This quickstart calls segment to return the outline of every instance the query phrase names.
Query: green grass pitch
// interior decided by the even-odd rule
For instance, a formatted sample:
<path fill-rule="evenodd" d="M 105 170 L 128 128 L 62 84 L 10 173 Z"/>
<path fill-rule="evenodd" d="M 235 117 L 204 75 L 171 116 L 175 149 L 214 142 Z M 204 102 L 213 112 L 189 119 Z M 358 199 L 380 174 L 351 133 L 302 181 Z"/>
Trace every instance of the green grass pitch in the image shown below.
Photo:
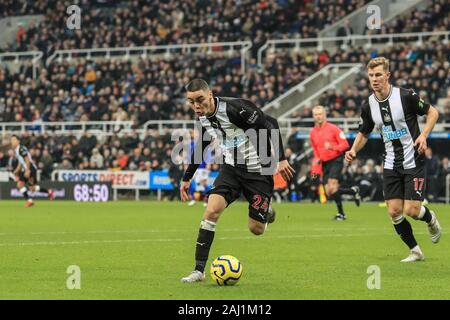
<path fill-rule="evenodd" d="M 358 208 L 352 203 L 344 204 L 349 220 L 342 222 L 331 221 L 336 209 L 333 205 L 291 204 L 276 204 L 277 219 L 262 236 L 254 236 L 247 229 L 247 204 L 242 202 L 233 204 L 224 212 L 218 225 L 208 264 L 217 256 L 228 254 L 236 256 L 243 264 L 243 276 L 235 287 L 220 287 L 213 283 L 208 273 L 205 283 L 183 284 L 179 279 L 193 270 L 194 248 L 200 221 L 204 208 L 200 205 L 189 207 L 182 203 L 152 202 L 134 202 L 86 203 L 37 201 L 34 207 L 25 210 L 23 201 L 0 201 L 0 299 L 228 299 L 232 300 L 245 299 L 450 299 L 450 243 L 447 230 L 450 223 L 450 206 L 430 205 L 436 212 L 444 231 L 441 242 L 436 245 L 431 243 L 424 222 L 410 220 L 417 239 L 427 259 L 423 262 L 405 264 L 398 262 L 408 254 L 407 247 L 402 243 L 388 219 L 386 209 L 373 204 L 363 204 Z M 68 290 L 66 284 L 69 265 L 78 265 L 81 271 L 81 290 Z M 368 266 L 377 265 L 381 272 L 381 289 L 367 289 Z"/>

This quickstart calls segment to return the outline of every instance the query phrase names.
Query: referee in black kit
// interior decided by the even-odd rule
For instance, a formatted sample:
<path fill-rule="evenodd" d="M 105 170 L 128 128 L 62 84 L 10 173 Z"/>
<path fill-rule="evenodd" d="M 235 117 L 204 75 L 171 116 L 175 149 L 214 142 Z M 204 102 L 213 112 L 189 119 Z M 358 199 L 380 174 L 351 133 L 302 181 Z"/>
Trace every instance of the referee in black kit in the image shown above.
<path fill-rule="evenodd" d="M 427 146 L 426 140 L 433 128 L 439 116 L 438 111 L 419 97 L 414 91 L 396 87 L 389 83 L 389 60 L 383 57 L 378 57 L 371 60 L 367 66 L 369 81 L 374 92 L 362 106 L 360 128 L 351 150 L 346 152 L 346 160 L 350 162 L 355 158 L 358 151 L 362 149 L 368 140 L 368 136 L 375 127 L 380 131 L 385 145 L 385 150 L 383 172 L 383 187 L 384 197 L 387 203 L 388 211 L 395 229 L 403 241 L 410 248 L 410 255 L 401 261 L 406 262 L 411 262 L 424 260 L 424 255 L 417 243 L 410 224 L 404 214 L 414 219 L 423 221 L 427 224 L 429 233 L 433 244 L 439 242 L 441 235 L 441 228 L 434 212 L 422 205 L 425 187 L 424 164 L 424 153 Z M 422 133 L 419 127 L 417 117 L 427 115 L 426 123 Z"/>
<path fill-rule="evenodd" d="M 196 245 L 195 260 L 195 270 L 180 280 L 188 284 L 205 280 L 204 271 L 214 237 L 217 222 L 222 212 L 243 193 L 249 204 L 248 211 L 249 216 L 248 227 L 253 234 L 260 235 L 264 233 L 268 223 L 274 222 L 275 214 L 271 206 L 271 200 L 274 188 L 273 177 L 274 169 L 272 165 L 278 163 L 278 170 L 286 181 L 290 180 L 294 174 L 294 170 L 285 158 L 278 123 L 275 119 L 265 114 L 250 101 L 244 99 L 220 97 L 214 96 L 207 83 L 201 79 L 194 79 L 186 87 L 188 101 L 198 117 L 201 124 L 202 131 L 191 158 L 191 162 L 184 175 L 180 190 L 182 201 L 189 200 L 188 192 L 191 180 L 202 159 L 195 159 L 196 154 L 202 154 L 213 138 L 219 142 L 224 162 L 209 194 L 207 207 L 202 219 Z M 266 156 L 271 156 L 271 141 L 274 147 L 274 161 L 267 163 L 261 160 Z M 251 136 L 252 130 L 256 135 L 256 141 Z"/>

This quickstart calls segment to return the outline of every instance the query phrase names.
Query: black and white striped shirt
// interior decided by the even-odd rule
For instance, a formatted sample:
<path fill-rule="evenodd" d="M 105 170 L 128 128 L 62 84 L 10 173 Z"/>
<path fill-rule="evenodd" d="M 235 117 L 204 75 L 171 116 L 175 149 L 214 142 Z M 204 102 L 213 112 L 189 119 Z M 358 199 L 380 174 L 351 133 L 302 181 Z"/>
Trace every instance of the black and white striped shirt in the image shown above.
<path fill-rule="evenodd" d="M 22 145 L 18 145 L 15 150 L 16 158 L 17 158 L 19 163 L 22 167 L 22 171 L 30 170 L 31 168 L 32 166 L 34 169 L 38 169 L 37 168 L 32 158 L 30 153 L 26 147 Z M 28 158 L 30 163 L 30 168 L 27 168 L 27 164 L 26 163 L 25 158 Z"/>
<path fill-rule="evenodd" d="M 420 130 L 417 118 L 426 114 L 429 110 L 430 104 L 424 102 L 413 90 L 409 90 L 397 87 L 391 85 L 388 97 L 380 102 L 374 94 L 370 95 L 367 101 L 363 104 L 361 114 L 361 120 L 359 131 L 367 136 L 375 128 L 379 131 L 385 144 L 384 165 L 384 169 L 412 169 L 422 165 L 424 160 L 424 156 L 418 154 L 414 147 L 414 143 L 420 134 Z"/>
<path fill-rule="evenodd" d="M 261 173 L 264 167 L 269 167 L 274 163 L 266 163 L 260 159 L 262 155 L 272 157 L 270 140 L 273 138 L 277 139 L 275 155 L 277 161 L 285 160 L 284 151 L 277 120 L 265 114 L 250 101 L 244 99 L 220 97 L 215 97 L 215 110 L 213 114 L 209 116 L 200 116 L 199 119 L 202 128 L 201 139 L 198 140 L 195 148 L 201 149 L 192 153 L 191 162 L 183 178 L 184 182 L 190 180 L 198 167 L 201 161 L 194 158 L 194 154 L 202 154 L 211 141 L 216 140 L 220 143 L 220 149 L 223 156 L 223 163 L 229 165 L 242 168 L 249 172 Z M 271 137 L 271 130 L 277 129 L 277 137 Z M 267 135 L 260 135 L 261 129 L 267 129 Z M 261 136 L 266 139 L 261 141 Z M 254 140 L 252 134 L 255 133 Z"/>

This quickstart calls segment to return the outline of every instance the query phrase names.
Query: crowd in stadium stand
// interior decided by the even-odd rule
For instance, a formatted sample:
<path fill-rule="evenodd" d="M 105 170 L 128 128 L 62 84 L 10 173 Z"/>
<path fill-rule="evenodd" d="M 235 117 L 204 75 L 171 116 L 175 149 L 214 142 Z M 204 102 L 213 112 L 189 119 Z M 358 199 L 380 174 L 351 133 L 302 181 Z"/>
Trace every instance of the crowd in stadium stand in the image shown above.
<path fill-rule="evenodd" d="M 82 20 L 83 26 L 81 30 L 71 31 L 66 28 L 68 2 L 45 0 L 32 1 L 26 0 L 0 0 L 0 16 L 32 14 L 44 14 L 45 18 L 41 23 L 34 22 L 26 29 L 22 26 L 18 27 L 16 39 L 2 51 L 19 51 L 40 50 L 48 57 L 54 50 L 171 44 L 250 40 L 254 43 L 253 53 L 269 38 L 283 38 L 287 37 L 312 38 L 316 37 L 319 31 L 369 2 L 365 0 L 342 0 L 336 1 L 314 0 L 212 0 L 183 1 L 175 0 L 165 1 L 161 0 L 149 1 L 140 0 L 130 1 L 80 1 L 79 5 L 83 13 Z M 426 10 L 415 10 L 382 25 L 381 29 L 368 30 L 368 34 L 378 34 L 431 31 L 445 31 L 450 29 L 449 5 L 447 0 L 434 0 Z"/>
<path fill-rule="evenodd" d="M 311 0 L 206 0 L 188 1 L 168 0 L 100 1 L 80 1 L 79 5 L 83 13 L 81 30 L 73 32 L 65 28 L 68 5 L 72 4 L 65 1 L 34 1 L 0 0 L 0 10 L 10 15 L 38 13 L 45 14 L 45 19 L 40 23 L 34 23 L 26 31 L 22 29 L 15 42 L 9 46 L 9 51 L 27 51 L 36 49 L 48 54 L 55 50 L 63 49 L 138 46 L 167 44 L 236 41 L 251 40 L 257 46 L 268 38 L 278 38 L 287 36 L 306 38 L 316 37 L 320 30 L 366 4 L 369 0 L 341 0 L 337 1 Z"/>
<path fill-rule="evenodd" d="M 169 0 L 139 1 L 81 0 L 78 5 L 83 9 L 82 30 L 67 30 L 66 23 L 68 2 L 47 0 L 0 0 L 0 17 L 31 14 L 45 14 L 45 19 L 40 23 L 32 23 L 28 29 L 19 25 L 15 40 L 0 51 L 16 51 L 39 50 L 47 57 L 57 49 L 136 46 L 164 44 L 251 40 L 253 44 L 245 75 L 240 72 L 241 55 L 216 52 L 198 54 L 174 53 L 172 57 L 165 56 L 132 60 L 98 61 L 73 59 L 69 61 L 54 60 L 50 65 L 39 69 L 37 79 L 33 80 L 31 63 L 23 63 L 17 73 L 0 66 L 0 122 L 41 121 L 69 121 L 132 120 L 137 128 L 149 120 L 192 119 L 193 113 L 183 99 L 184 85 L 194 77 L 207 79 L 217 95 L 243 97 L 251 100 L 260 108 L 329 63 L 358 62 L 363 63 L 380 54 L 391 60 L 391 80 L 395 85 L 413 89 L 435 106 L 440 98 L 448 97 L 450 81 L 450 44 L 431 39 L 421 44 L 412 43 L 368 49 L 347 47 L 336 52 L 311 49 L 304 51 L 287 50 L 268 53 L 262 69 L 258 68 L 255 57 L 258 49 L 270 38 L 298 37 L 305 38 L 316 37 L 320 30 L 365 4 L 368 0 L 341 0 L 337 1 L 307 0 L 213 0 L 181 1 Z M 54 169 L 160 170 L 170 168 L 172 145 L 168 131 L 161 135 L 153 129 L 142 138 L 136 133 L 112 136 L 100 143 L 92 133 L 87 133 L 80 139 L 70 136 L 25 133 L 22 140 L 31 150 L 46 180 Z M 393 33 L 450 30 L 449 3 L 444 0 L 433 0 L 427 10 L 419 11 L 415 10 L 386 24 L 371 33 Z M 326 91 L 314 104 L 326 105 L 330 117 L 358 117 L 361 102 L 370 95 L 367 79 L 361 74 L 352 86 Z M 428 197 L 435 198 L 442 189 L 444 176 L 450 172 L 450 163 L 447 157 L 438 158 L 427 152 L 427 169 L 429 176 L 440 182 L 431 186 Z M 379 166 L 371 160 L 345 168 L 343 185 L 360 183 L 371 174 L 379 178 Z M 296 184 L 283 195 L 292 200 L 293 190 L 305 197 L 314 197 L 309 193 L 315 182 L 308 179 Z M 0 168 L 11 169 L 13 156 L 12 151 L 0 147 Z M 302 143 L 290 137 L 287 144 L 292 162 L 302 150 Z M 450 98 L 441 110 L 440 121 L 450 123 Z M 291 116 L 300 118 L 311 118 L 311 105 Z M 299 172 L 309 172 L 308 163 L 294 163 Z"/>
<path fill-rule="evenodd" d="M 165 129 L 162 134 L 155 130 L 149 130 L 144 136 L 134 132 L 114 135 L 100 141 L 93 133 L 85 133 L 80 139 L 74 136 L 43 133 L 34 133 L 26 132 L 21 135 L 22 143 L 28 147 L 37 165 L 41 171 L 42 180 L 50 179 L 53 170 L 60 169 L 97 170 L 95 169 L 150 171 L 155 170 L 168 170 L 172 164 L 172 152 L 175 146 L 169 130 Z M 286 141 L 286 158 L 296 170 L 296 176 L 287 189 L 278 190 L 277 195 L 286 200 L 309 198 L 316 201 L 315 192 L 318 183 L 310 178 L 310 165 L 307 159 L 298 161 L 297 156 L 303 152 L 303 140 L 298 140 L 293 133 Z M 342 184 L 347 186 L 360 185 L 362 190 L 365 186 L 370 185 L 363 193 L 363 197 L 372 200 L 381 200 L 381 174 L 380 159 L 375 160 L 360 157 L 349 166 L 346 166 L 342 174 Z M 450 162 L 448 157 L 434 155 L 430 147 L 426 154 L 426 163 L 427 177 L 430 182 L 428 192 L 429 201 L 443 196 L 445 176 L 450 173 Z M 4 146 L 0 146 L 0 170 L 12 171 L 16 164 L 13 150 L 8 149 L 7 140 L 3 140 Z M 215 165 L 210 169 L 217 170 L 219 166 Z M 295 191 L 296 197 L 292 197 Z"/>
<path fill-rule="evenodd" d="M 436 31 L 448 31 L 450 28 L 450 3 L 446 0 L 432 0 L 428 7 L 423 10 L 414 9 L 409 13 L 399 16 L 385 24 L 382 24 L 380 29 L 366 30 L 368 34 L 382 34 L 405 33 L 427 32 Z"/>
<path fill-rule="evenodd" d="M 445 98 L 450 84 L 450 43 L 427 42 L 419 46 L 415 44 L 405 44 L 378 49 L 349 48 L 330 55 L 327 51 L 282 51 L 269 54 L 262 70 L 258 69 L 253 58 L 245 74 L 241 75 L 238 55 L 230 58 L 227 54 L 177 55 L 152 60 L 140 58 L 134 62 L 120 60 L 97 62 L 87 60 L 55 61 L 48 67 L 40 69 L 38 79 L 32 79 L 32 67 L 25 65 L 16 73 L 0 68 L 0 114 L 0 122 L 24 121 L 85 121 L 108 120 L 132 120 L 138 127 L 149 120 L 172 119 L 192 119 L 192 113 L 183 98 L 184 86 L 190 79 L 198 77 L 207 79 L 212 85 L 213 91 L 220 96 L 232 96 L 250 99 L 260 108 L 328 63 L 351 62 L 365 62 L 378 55 L 385 56 L 391 60 L 392 84 L 413 89 L 434 106 L 440 98 Z M 361 103 L 370 93 L 367 80 L 362 77 L 354 85 L 340 90 L 332 90 L 323 94 L 317 102 L 329 108 L 333 117 L 353 117 L 358 114 Z M 295 116 L 309 117 L 311 108 L 306 108 Z M 448 104 L 444 109 L 441 121 L 448 121 Z"/>

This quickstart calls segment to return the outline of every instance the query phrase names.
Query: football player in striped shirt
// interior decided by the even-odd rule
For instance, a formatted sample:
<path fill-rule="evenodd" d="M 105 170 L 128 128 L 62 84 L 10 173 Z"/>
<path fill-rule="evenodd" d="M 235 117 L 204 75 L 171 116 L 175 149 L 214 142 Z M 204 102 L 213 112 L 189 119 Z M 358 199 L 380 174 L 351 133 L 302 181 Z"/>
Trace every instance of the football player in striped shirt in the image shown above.
<path fill-rule="evenodd" d="M 18 188 L 26 200 L 25 207 L 30 207 L 34 205 L 33 200 L 29 194 L 29 191 L 36 192 L 40 192 L 47 193 L 50 200 L 54 200 L 54 192 L 40 187 L 37 183 L 37 168 L 34 162 L 30 153 L 26 147 L 20 143 L 20 137 L 14 134 L 11 138 L 11 144 L 14 150 L 18 163 L 17 167 L 13 172 L 16 178 Z"/>
<path fill-rule="evenodd" d="M 362 106 L 359 132 L 350 150 L 346 152 L 346 160 L 350 162 L 356 157 L 357 152 L 363 148 L 368 140 L 368 136 L 375 127 L 381 134 L 385 148 L 383 171 L 383 191 L 389 214 L 395 229 L 403 241 L 410 248 L 410 255 L 401 262 L 410 262 L 424 260 L 424 255 L 413 234 L 412 228 L 405 215 L 417 220 L 424 221 L 427 225 L 432 242 L 437 243 L 441 236 L 441 228 L 434 212 L 422 204 L 425 188 L 424 161 L 424 153 L 427 147 L 427 138 L 434 127 L 439 115 L 437 110 L 418 96 L 414 91 L 393 86 L 389 82 L 389 60 L 383 57 L 378 57 L 371 60 L 367 66 L 368 76 L 373 93 Z M 421 133 L 418 122 L 418 116 L 427 116 L 425 125 Z"/>
<path fill-rule="evenodd" d="M 186 87 L 188 101 L 200 121 L 202 132 L 192 153 L 191 162 L 184 174 L 180 188 L 181 199 L 185 201 L 189 200 L 188 191 L 193 177 L 204 157 L 204 152 L 207 146 L 211 144 L 213 139 L 220 147 L 223 158 L 223 164 L 213 186 L 209 192 L 208 203 L 201 222 L 196 245 L 195 256 L 195 270 L 187 276 L 180 280 L 186 284 L 205 280 L 204 271 L 214 237 L 216 225 L 223 211 L 243 194 L 249 204 L 248 209 L 248 227 L 253 234 L 260 235 L 264 233 L 268 223 L 272 223 L 276 216 L 271 204 L 274 189 L 273 172 L 277 164 L 278 171 L 286 181 L 292 179 L 295 172 L 286 159 L 277 120 L 264 113 L 251 102 L 245 99 L 219 97 L 214 95 L 207 82 L 202 79 L 194 79 Z"/>

